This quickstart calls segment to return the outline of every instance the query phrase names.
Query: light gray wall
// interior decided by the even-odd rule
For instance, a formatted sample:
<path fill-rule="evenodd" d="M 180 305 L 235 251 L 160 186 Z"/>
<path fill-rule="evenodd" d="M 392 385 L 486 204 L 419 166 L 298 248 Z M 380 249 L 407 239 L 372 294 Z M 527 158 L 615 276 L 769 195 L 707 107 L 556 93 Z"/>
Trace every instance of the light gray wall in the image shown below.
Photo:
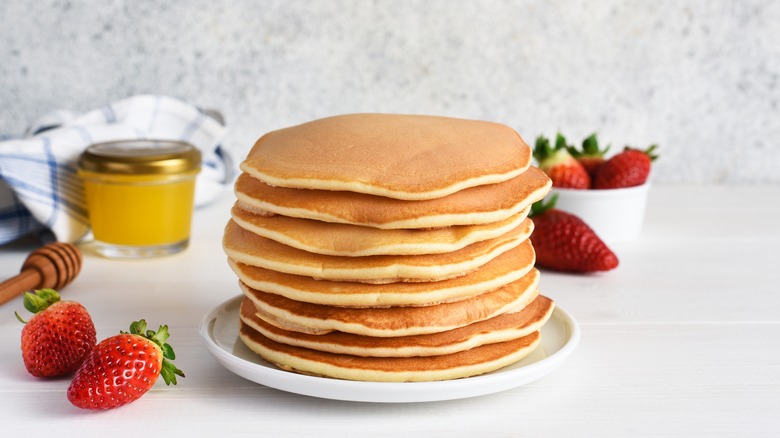
<path fill-rule="evenodd" d="M 365 111 L 437 114 L 499 121 L 516 128 L 529 143 L 539 134 L 552 136 L 559 129 L 576 141 L 594 131 L 614 146 L 660 144 L 661 157 L 654 173 L 655 183 L 779 183 L 780 167 L 780 1 L 765 0 L 659 1 L 357 1 L 130 1 L 0 0 L 0 134 L 20 135 L 32 119 L 54 108 L 87 110 L 135 93 L 160 93 L 223 111 L 231 129 L 226 144 L 241 157 L 263 132 L 334 114 Z"/>

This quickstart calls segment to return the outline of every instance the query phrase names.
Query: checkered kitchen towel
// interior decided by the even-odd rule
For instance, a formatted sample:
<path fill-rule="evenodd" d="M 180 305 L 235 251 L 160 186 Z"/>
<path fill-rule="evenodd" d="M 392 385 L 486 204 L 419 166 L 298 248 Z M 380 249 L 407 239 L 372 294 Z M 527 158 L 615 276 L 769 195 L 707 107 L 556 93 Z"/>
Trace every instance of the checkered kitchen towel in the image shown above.
<path fill-rule="evenodd" d="M 45 116 L 28 129 L 26 138 L 16 139 L 0 139 L 0 244 L 9 242 L 32 232 L 50 230 L 58 241 L 74 242 L 88 234 L 89 229 L 83 187 L 76 173 L 77 160 L 84 149 L 94 143 L 123 139 L 158 139 L 187 141 L 201 150 L 203 158 L 203 166 L 196 183 L 196 205 L 202 206 L 215 199 L 232 181 L 232 165 L 226 152 L 219 145 L 227 129 L 215 113 L 202 110 L 170 97 L 139 94 L 78 115 L 65 111 L 56 111 Z"/>

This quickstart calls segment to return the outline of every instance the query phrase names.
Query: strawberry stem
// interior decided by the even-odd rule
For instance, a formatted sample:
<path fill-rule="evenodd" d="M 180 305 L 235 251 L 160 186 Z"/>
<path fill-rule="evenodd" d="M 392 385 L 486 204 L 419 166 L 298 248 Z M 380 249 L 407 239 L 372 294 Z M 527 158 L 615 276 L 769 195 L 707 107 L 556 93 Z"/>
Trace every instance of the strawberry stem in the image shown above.
<path fill-rule="evenodd" d="M 592 133 L 592 134 L 584 139 L 582 143 L 582 151 L 586 153 L 599 153 L 599 147 L 596 133 Z"/>
<path fill-rule="evenodd" d="M 38 313 L 46 309 L 53 304 L 60 301 L 60 295 L 53 289 L 46 288 L 34 291 L 34 293 L 29 292 L 25 292 L 23 300 L 23 304 L 26 309 L 32 313 Z"/>
<path fill-rule="evenodd" d="M 156 332 L 152 330 L 147 330 L 147 325 L 146 320 L 142 319 L 134 322 L 130 325 L 130 334 L 140 336 L 149 340 L 156 344 L 161 350 L 163 354 L 161 373 L 166 385 L 177 384 L 176 376 L 185 377 L 184 373 L 169 361 L 175 359 L 175 354 L 172 347 L 166 342 L 170 336 L 169 330 L 167 325 L 161 325 Z M 127 332 L 121 332 L 119 333 L 127 334 Z"/>
<path fill-rule="evenodd" d="M 652 161 L 656 160 L 659 156 L 655 151 L 658 146 L 657 144 L 653 144 L 646 149 L 642 149 L 636 148 L 629 146 L 625 146 L 625 150 L 636 150 L 641 152 L 647 155 L 651 160 Z"/>
<path fill-rule="evenodd" d="M 556 136 L 556 142 L 555 149 L 558 150 L 563 149 L 567 149 L 569 145 L 568 145 L 564 136 L 559 132 L 558 132 Z"/>
<path fill-rule="evenodd" d="M 538 136 L 535 143 L 535 147 L 533 153 L 534 157 L 540 162 L 544 161 L 554 155 L 559 151 L 567 149 L 568 145 L 567 146 L 565 137 L 559 132 L 556 136 L 555 146 L 553 147 L 548 139 L 543 136 Z"/>
<path fill-rule="evenodd" d="M 556 137 L 555 145 L 554 148 L 546 137 L 542 136 L 537 137 L 534 150 L 533 151 L 533 156 L 537 161 L 542 169 L 543 170 L 548 169 L 560 163 L 565 162 L 571 158 L 569 151 L 570 146 L 567 145 L 565 137 L 559 132 Z"/>
<path fill-rule="evenodd" d="M 536 140 L 534 149 L 533 154 L 537 161 L 541 163 L 542 162 L 553 154 L 554 150 L 550 144 L 549 140 L 543 136 L 539 136 Z"/>
<path fill-rule="evenodd" d="M 599 145 L 596 132 L 591 134 L 583 140 L 581 149 L 577 149 L 576 147 L 572 146 L 567 147 L 571 155 L 577 158 L 592 157 L 603 158 L 612 145 L 608 145 L 602 149 Z"/>

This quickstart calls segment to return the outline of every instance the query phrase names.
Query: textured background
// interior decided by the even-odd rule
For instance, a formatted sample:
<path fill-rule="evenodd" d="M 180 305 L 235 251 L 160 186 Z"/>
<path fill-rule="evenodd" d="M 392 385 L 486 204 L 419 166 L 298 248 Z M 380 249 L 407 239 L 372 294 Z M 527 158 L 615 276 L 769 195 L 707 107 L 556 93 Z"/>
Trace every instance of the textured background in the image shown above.
<path fill-rule="evenodd" d="M 369 111 L 437 114 L 499 121 L 516 128 L 530 143 L 539 134 L 551 136 L 559 129 L 577 142 L 593 131 L 612 146 L 659 144 L 662 155 L 653 176 L 655 183 L 780 183 L 780 83 L 780 2 L 771 0 L 649 1 L 318 1 L 107 1 L 1 0 L 0 11 L 0 134 L 20 135 L 31 120 L 56 107 L 84 111 L 135 93 L 159 93 L 223 111 L 231 131 L 225 143 L 241 157 L 259 135 L 267 131 L 333 114 Z"/>

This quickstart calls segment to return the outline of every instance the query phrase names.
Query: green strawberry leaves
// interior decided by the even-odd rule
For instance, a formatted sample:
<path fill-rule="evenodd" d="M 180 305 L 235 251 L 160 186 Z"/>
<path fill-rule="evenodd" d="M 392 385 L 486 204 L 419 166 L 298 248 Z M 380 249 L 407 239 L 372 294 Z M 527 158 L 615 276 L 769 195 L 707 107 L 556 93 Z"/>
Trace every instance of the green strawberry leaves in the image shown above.
<path fill-rule="evenodd" d="M 184 373 L 169 361 L 164 360 L 162 365 L 161 374 L 167 386 L 171 384 L 177 385 L 177 381 L 176 376 L 185 377 Z"/>
<path fill-rule="evenodd" d="M 653 144 L 646 149 L 635 148 L 627 145 L 624 150 L 636 150 L 642 152 L 647 155 L 650 159 L 651 161 L 655 161 L 659 156 L 659 154 L 657 154 L 656 149 L 658 146 L 657 144 Z"/>
<path fill-rule="evenodd" d="M 177 380 L 176 376 L 185 377 L 183 371 L 177 368 L 174 364 L 168 361 L 175 360 L 175 353 L 171 345 L 166 342 L 170 336 L 167 325 L 161 325 L 156 332 L 153 330 L 147 330 L 147 325 L 146 320 L 142 319 L 134 322 L 130 325 L 130 334 L 136 335 L 147 339 L 155 344 L 161 349 L 163 356 L 161 371 L 161 375 L 166 385 L 177 384 Z M 125 334 L 128 332 L 120 332 Z"/>
<path fill-rule="evenodd" d="M 58 302 L 62 299 L 56 290 L 48 288 L 43 288 L 45 289 L 35 290 L 33 293 L 29 292 L 25 292 L 23 299 L 23 306 L 31 313 L 36 314 L 45 310 L 53 304 Z M 21 323 L 26 324 L 27 322 L 15 311 L 15 316 Z"/>
<path fill-rule="evenodd" d="M 37 313 L 47 308 L 53 304 L 60 301 L 60 295 L 53 289 L 46 288 L 37 290 L 33 293 L 27 292 L 24 295 L 23 304 L 26 309 L 32 313 Z"/>
<path fill-rule="evenodd" d="M 611 147 L 611 145 L 608 145 L 602 149 L 599 145 L 596 133 L 594 133 L 589 136 L 583 140 L 582 145 L 582 151 L 581 155 L 589 157 L 604 157 L 608 151 Z"/>
<path fill-rule="evenodd" d="M 535 143 L 533 154 L 537 161 L 541 163 L 545 161 L 554 155 L 559 151 L 569 149 L 565 137 L 560 132 L 556 134 L 555 147 L 551 146 L 550 140 L 543 136 L 538 136 Z"/>

